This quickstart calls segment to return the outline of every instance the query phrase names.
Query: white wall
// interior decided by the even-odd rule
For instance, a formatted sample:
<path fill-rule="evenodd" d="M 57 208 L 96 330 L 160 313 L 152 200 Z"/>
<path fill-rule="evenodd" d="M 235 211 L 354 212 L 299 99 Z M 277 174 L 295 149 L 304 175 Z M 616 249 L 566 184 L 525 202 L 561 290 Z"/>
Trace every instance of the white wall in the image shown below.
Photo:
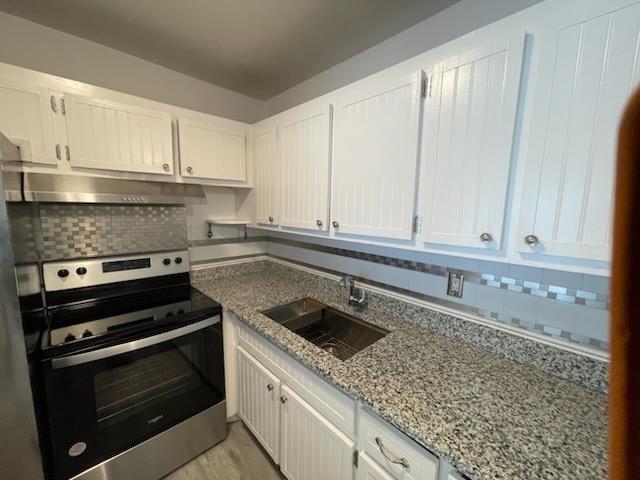
<path fill-rule="evenodd" d="M 128 54 L 5 13 L 0 13 L 0 61 L 63 77 L 186 108 L 251 123 L 259 119 L 263 111 L 263 102 L 188 76 Z"/>
<path fill-rule="evenodd" d="M 410 58 L 537 3 L 542 0 L 463 0 L 454 5 L 367 50 L 308 79 L 280 94 L 266 101 L 263 118 L 270 116 L 341 87 Z"/>

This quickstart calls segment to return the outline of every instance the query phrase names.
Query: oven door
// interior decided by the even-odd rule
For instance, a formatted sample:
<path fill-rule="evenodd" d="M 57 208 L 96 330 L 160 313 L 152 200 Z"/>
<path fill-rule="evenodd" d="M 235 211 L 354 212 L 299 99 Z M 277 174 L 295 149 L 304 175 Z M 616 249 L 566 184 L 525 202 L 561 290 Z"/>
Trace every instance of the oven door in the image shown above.
<path fill-rule="evenodd" d="M 153 335 L 93 350 L 50 359 L 43 366 L 43 374 L 49 431 L 53 479 L 67 479 L 131 447 L 224 400 L 224 378 L 222 324 L 219 315 L 208 319 Z"/>

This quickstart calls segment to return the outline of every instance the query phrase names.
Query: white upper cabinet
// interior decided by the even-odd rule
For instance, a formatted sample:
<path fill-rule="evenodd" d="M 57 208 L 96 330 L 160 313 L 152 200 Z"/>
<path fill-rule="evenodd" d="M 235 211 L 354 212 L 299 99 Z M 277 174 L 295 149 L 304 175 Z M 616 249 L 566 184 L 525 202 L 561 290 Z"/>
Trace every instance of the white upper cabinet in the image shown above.
<path fill-rule="evenodd" d="M 393 79 L 367 81 L 351 88 L 334 102 L 333 153 L 331 186 L 331 214 L 332 226 L 337 234 L 350 234 L 401 239 L 411 239 L 414 214 L 420 102 L 421 72 L 411 75 Z"/>
<path fill-rule="evenodd" d="M 502 238 L 508 182 L 524 49 L 524 34 L 485 43 L 454 56 L 435 66 L 427 81 L 431 83 L 425 111 L 425 133 L 422 152 L 423 167 L 421 177 L 422 205 L 421 240 L 427 242 L 460 246 L 499 249 Z"/>
<path fill-rule="evenodd" d="M 173 174 L 173 164 L 171 116 L 167 113 L 105 100 L 65 93 L 66 123 L 70 150 L 69 161 L 72 167 L 159 174 Z"/>
<path fill-rule="evenodd" d="M 532 113 L 532 123 L 518 231 L 517 245 L 522 251 L 606 261 L 610 256 L 615 158 L 618 126 L 625 103 L 640 80 L 638 46 L 640 30 L 640 4 L 627 1 L 612 0 L 608 2 L 578 2 L 549 20 L 550 27 L 540 40 L 541 58 L 537 73 L 537 90 Z"/>
<path fill-rule="evenodd" d="M 280 148 L 282 175 L 282 198 L 279 224 L 283 226 L 310 229 L 321 231 L 327 229 L 328 220 L 330 149 L 330 133 L 331 105 L 313 102 L 293 109 L 283 114 L 278 123 L 278 131 Z"/>
<path fill-rule="evenodd" d="M 53 108 L 58 108 L 56 100 L 51 97 L 46 90 L 32 85 L 0 79 L 0 131 L 14 143 L 20 147 L 21 158 L 23 161 L 40 164 L 57 164 Z"/>
<path fill-rule="evenodd" d="M 246 147 L 247 127 L 231 121 L 222 119 L 203 122 L 185 118 L 179 118 L 178 123 L 180 159 L 180 172 L 182 176 L 189 178 L 246 182 L 247 178 L 247 162 Z"/>
<path fill-rule="evenodd" d="M 278 148 L 276 127 L 274 122 L 263 123 L 254 126 L 254 168 L 255 172 L 254 193 L 256 201 L 256 222 L 262 224 L 277 225 L 279 221 L 279 209 L 281 191 L 280 186 L 282 174 L 281 161 Z"/>

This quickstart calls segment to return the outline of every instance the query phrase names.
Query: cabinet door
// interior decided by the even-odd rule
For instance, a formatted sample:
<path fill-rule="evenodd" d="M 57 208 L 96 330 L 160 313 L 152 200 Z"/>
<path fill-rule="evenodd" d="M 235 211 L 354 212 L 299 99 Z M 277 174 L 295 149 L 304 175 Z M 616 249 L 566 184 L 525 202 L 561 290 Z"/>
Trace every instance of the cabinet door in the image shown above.
<path fill-rule="evenodd" d="M 20 147 L 21 158 L 23 161 L 41 164 L 57 164 L 56 154 L 53 104 L 50 96 L 46 90 L 31 85 L 0 79 L 0 131 L 15 144 Z"/>
<path fill-rule="evenodd" d="M 640 81 L 639 58 L 637 48 L 640 31 L 640 4 L 627 1 L 613 0 L 606 2 L 584 2 L 558 13 L 557 17 L 549 20 L 551 26 L 540 39 L 540 50 L 544 56 L 538 67 L 536 93 L 525 175 L 517 242 L 522 251 L 598 260 L 608 260 L 610 256 L 614 174 L 618 125 L 627 99 Z"/>
<path fill-rule="evenodd" d="M 285 385 L 281 389 L 282 408 L 281 413 L 281 434 L 280 467 L 283 474 L 290 480 L 351 480 L 354 474 L 353 461 L 354 443 Z"/>
<path fill-rule="evenodd" d="M 66 120 L 70 151 L 70 166 L 96 169 L 161 174 L 173 174 L 173 166 L 171 116 L 166 113 L 104 100 L 65 93 Z"/>
<path fill-rule="evenodd" d="M 241 347 L 237 347 L 238 353 L 238 372 L 239 416 L 276 463 L 278 462 L 279 426 L 279 403 L 280 383 L 279 379 L 263 366 Z"/>
<path fill-rule="evenodd" d="M 420 99 L 421 72 L 391 81 L 377 82 L 367 85 L 341 97 L 334 105 L 334 116 L 331 209 L 332 225 L 337 233 L 353 234 L 400 239 L 411 239 L 414 216 Z"/>
<path fill-rule="evenodd" d="M 425 132 L 421 189 L 422 193 L 422 241 L 460 246 L 499 249 L 501 244 L 519 90 L 524 46 L 524 34 L 497 40 L 452 57 L 437 65 L 429 79 L 431 83 L 425 111 Z"/>
<path fill-rule="evenodd" d="M 365 453 L 360 453 L 358 460 L 358 465 L 356 475 L 356 480 L 394 480 L 394 478 Z"/>
<path fill-rule="evenodd" d="M 254 131 L 255 196 L 256 200 L 256 222 L 264 224 L 277 225 L 279 220 L 280 185 L 282 173 L 278 149 L 275 124 L 260 124 Z"/>
<path fill-rule="evenodd" d="M 284 114 L 280 122 L 278 131 L 282 165 L 282 204 L 280 224 L 284 226 L 317 230 L 326 230 L 328 223 L 328 189 L 330 157 L 330 124 L 331 108 L 329 104 L 311 105 L 304 105 Z"/>
<path fill-rule="evenodd" d="M 247 178 L 246 155 L 246 128 L 214 122 L 206 123 L 184 118 L 180 118 L 178 122 L 180 161 L 180 171 L 182 176 L 207 179 L 245 182 Z"/>

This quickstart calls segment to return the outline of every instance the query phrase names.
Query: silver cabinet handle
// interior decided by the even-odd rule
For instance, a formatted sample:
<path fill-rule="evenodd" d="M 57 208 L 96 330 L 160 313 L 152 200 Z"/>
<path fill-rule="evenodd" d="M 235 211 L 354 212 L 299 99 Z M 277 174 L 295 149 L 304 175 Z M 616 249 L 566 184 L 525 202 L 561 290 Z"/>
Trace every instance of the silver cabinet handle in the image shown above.
<path fill-rule="evenodd" d="M 283 404 L 285 404 L 287 401 L 287 397 L 285 396 L 281 396 L 280 398 L 280 402 Z"/>
<path fill-rule="evenodd" d="M 187 172 L 189 173 L 193 173 L 193 168 L 190 166 L 189 165 L 186 169 Z"/>
<path fill-rule="evenodd" d="M 390 454 L 388 452 L 384 446 L 381 437 L 375 437 L 375 441 L 382 455 L 388 460 L 392 463 L 400 465 L 408 470 L 409 466 L 408 460 L 405 457 L 395 458 Z"/>
<path fill-rule="evenodd" d="M 162 166 L 165 171 L 168 171 L 169 169 L 169 165 L 168 163 L 164 163 Z"/>
<path fill-rule="evenodd" d="M 59 160 L 61 160 L 61 148 L 60 144 L 56 144 L 55 149 L 56 158 Z"/>
<path fill-rule="evenodd" d="M 338 227 L 339 229 L 339 222 L 335 221 L 332 222 L 333 227 L 337 229 Z"/>
<path fill-rule="evenodd" d="M 270 223 L 273 223 L 274 219 L 274 218 L 273 216 L 269 216 L 268 219 Z"/>
<path fill-rule="evenodd" d="M 492 241 L 492 235 L 489 233 L 483 233 L 480 235 L 480 239 L 482 243 L 486 244 Z"/>
<path fill-rule="evenodd" d="M 54 113 L 57 113 L 57 106 L 55 97 L 52 94 L 50 97 L 50 102 L 51 108 Z"/>
<path fill-rule="evenodd" d="M 524 241 L 527 245 L 531 247 L 534 246 L 539 243 L 538 237 L 532 234 L 530 234 L 524 237 Z"/>
<path fill-rule="evenodd" d="M 66 160 L 69 161 L 70 161 L 70 149 L 68 145 L 65 146 L 65 150 Z"/>
<path fill-rule="evenodd" d="M 316 223 L 316 224 L 318 227 L 322 227 L 323 223 L 321 220 L 317 220 Z"/>
<path fill-rule="evenodd" d="M 269 392 L 273 391 L 274 387 L 273 384 L 267 384 L 267 389 Z"/>

